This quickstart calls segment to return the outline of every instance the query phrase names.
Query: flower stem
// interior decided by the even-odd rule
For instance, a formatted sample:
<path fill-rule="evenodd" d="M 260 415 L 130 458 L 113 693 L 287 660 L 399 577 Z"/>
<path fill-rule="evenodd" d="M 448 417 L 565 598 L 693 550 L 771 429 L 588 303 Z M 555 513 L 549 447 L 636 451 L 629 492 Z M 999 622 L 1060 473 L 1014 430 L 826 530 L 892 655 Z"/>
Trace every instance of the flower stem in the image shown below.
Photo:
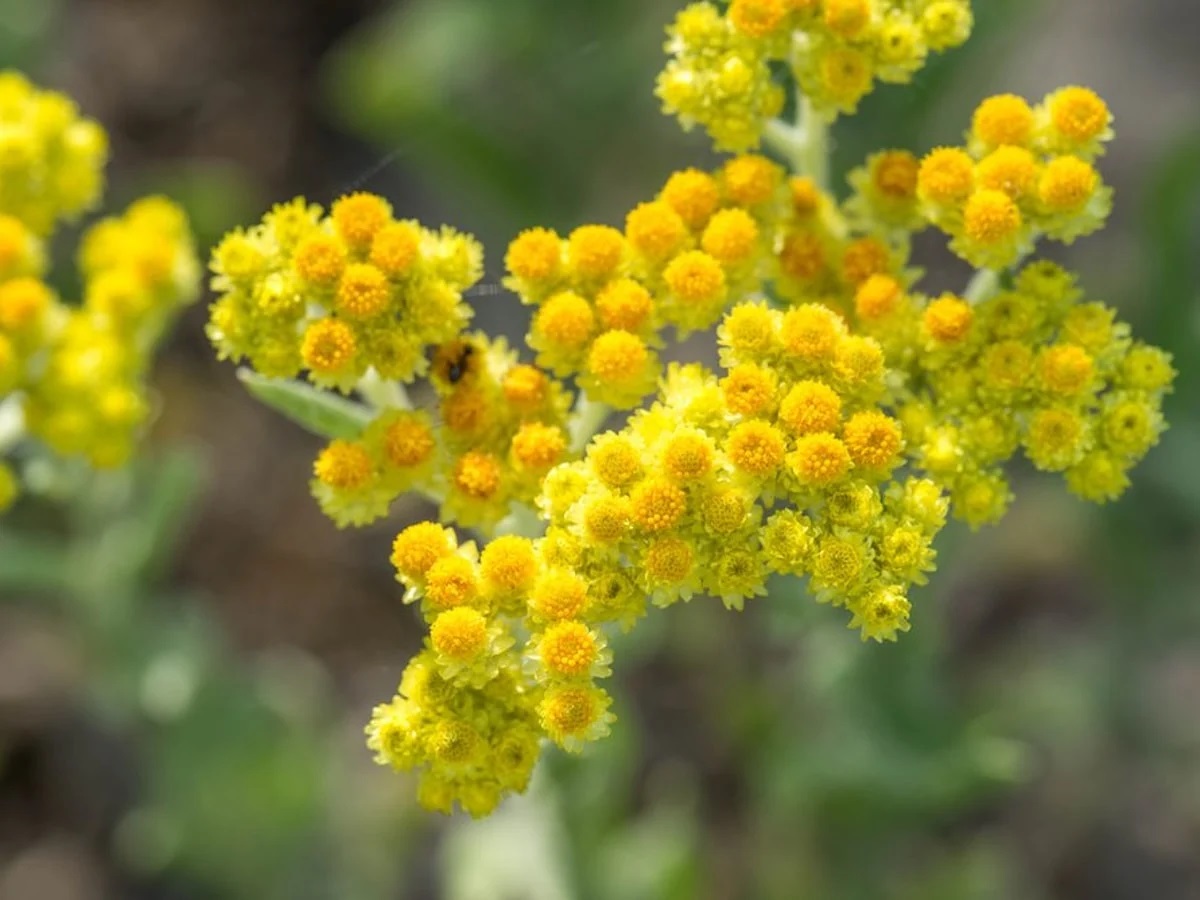
<path fill-rule="evenodd" d="M 793 173 L 811 178 L 818 188 L 823 191 L 828 190 L 829 172 L 829 144 L 827 123 L 816 114 L 809 99 L 797 87 L 796 112 L 795 124 L 791 124 L 778 119 L 768 120 L 764 130 L 764 140 L 782 156 Z"/>
<path fill-rule="evenodd" d="M 568 428 L 570 439 L 570 450 L 581 454 L 589 441 L 600 429 L 612 411 L 608 405 L 591 400 L 581 393 L 569 419 Z"/>
<path fill-rule="evenodd" d="M 964 299 L 973 306 L 980 304 L 994 295 L 999 285 L 999 273 L 993 269 L 979 269 L 972 277 L 964 293 Z"/>

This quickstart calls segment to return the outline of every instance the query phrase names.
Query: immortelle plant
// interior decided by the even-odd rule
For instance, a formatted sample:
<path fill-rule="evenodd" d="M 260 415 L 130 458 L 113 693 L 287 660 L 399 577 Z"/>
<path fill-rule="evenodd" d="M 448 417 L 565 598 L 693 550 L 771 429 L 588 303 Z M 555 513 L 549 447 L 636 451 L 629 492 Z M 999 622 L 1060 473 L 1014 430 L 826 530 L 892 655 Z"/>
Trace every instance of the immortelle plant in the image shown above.
<path fill-rule="evenodd" d="M 907 82 L 929 54 L 963 43 L 973 23 L 967 0 L 739 0 L 688 5 L 671 24 L 657 94 L 686 129 L 699 125 L 730 158 L 714 172 L 683 168 L 616 227 L 586 223 L 564 237 L 544 227 L 522 231 L 507 248 L 505 284 L 533 309 L 528 362 L 502 340 L 466 330 L 471 314 L 463 295 L 482 278 L 482 250 L 470 236 L 397 218 L 383 198 L 360 192 L 336 200 L 328 214 L 300 198 L 272 209 L 258 225 L 229 234 L 215 250 L 210 335 L 221 357 L 250 363 L 242 378 L 256 396 L 331 440 L 314 462 L 313 496 L 337 526 L 360 526 L 384 516 L 397 496 L 417 491 L 439 506 L 439 521 L 410 525 L 396 537 L 390 562 L 430 629 L 425 647 L 405 668 L 396 697 L 374 709 L 366 740 L 382 764 L 419 773 L 419 800 L 431 809 L 487 815 L 507 793 L 524 791 L 546 740 L 574 752 L 610 731 L 608 632 L 632 627 L 653 607 L 709 596 L 739 610 L 776 575 L 803 577 L 816 600 L 841 609 L 864 639 L 891 640 L 909 628 L 909 590 L 934 569 L 933 540 L 951 512 L 974 528 L 1000 519 L 1012 499 L 1004 465 L 1019 452 L 1086 500 L 1108 502 L 1126 490 L 1129 472 L 1164 430 L 1159 405 L 1175 374 L 1168 354 L 1134 340 L 1111 308 L 1086 298 L 1069 272 L 1032 256 L 1041 239 L 1067 243 L 1102 226 L 1112 199 L 1094 165 L 1111 133 L 1109 108 L 1092 90 L 1066 86 L 1034 104 L 1008 93 L 982 101 L 960 146 L 878 152 L 850 174 L 848 196 L 839 200 L 828 183 L 827 128 L 880 82 Z M 951 249 L 978 270 L 962 294 L 923 295 L 909 257 L 912 235 L 931 226 L 947 234 Z M 715 328 L 721 368 L 659 362 L 665 340 Z M 433 386 L 435 409 L 413 409 L 405 387 L 423 379 Z M 630 413 L 620 430 L 603 429 L 613 410 Z M 485 536 L 480 545 L 448 525 Z"/>
<path fill-rule="evenodd" d="M 48 281 L 48 244 L 59 224 L 75 220 L 100 203 L 108 144 L 104 130 L 94 121 L 81 117 L 75 105 L 61 93 L 39 90 L 16 72 L 0 72 L 0 514 L 8 510 L 21 493 L 26 471 L 66 468 L 74 458 L 103 469 L 127 463 L 153 407 L 146 380 L 155 348 L 181 309 L 198 297 L 201 269 L 183 210 L 162 196 L 135 201 L 122 215 L 97 220 L 83 232 L 76 255 L 82 298 L 74 303 L 63 300 Z"/>

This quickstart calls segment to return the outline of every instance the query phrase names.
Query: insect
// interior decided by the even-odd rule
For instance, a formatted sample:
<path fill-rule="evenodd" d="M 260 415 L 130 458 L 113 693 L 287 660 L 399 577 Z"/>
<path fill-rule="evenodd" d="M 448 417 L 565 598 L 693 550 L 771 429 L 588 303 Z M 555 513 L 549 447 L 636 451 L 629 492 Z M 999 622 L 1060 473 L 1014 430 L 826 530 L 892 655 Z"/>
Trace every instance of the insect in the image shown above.
<path fill-rule="evenodd" d="M 447 368 L 447 380 L 452 384 L 457 384 L 469 370 L 470 359 L 474 352 L 474 347 L 469 344 L 465 344 L 462 348 L 458 356 L 450 362 Z"/>
<path fill-rule="evenodd" d="M 435 361 L 435 371 L 439 374 L 451 385 L 456 385 L 471 373 L 476 367 L 476 355 L 477 349 L 474 344 L 467 341 L 457 340 L 444 345 L 438 350 Z"/>

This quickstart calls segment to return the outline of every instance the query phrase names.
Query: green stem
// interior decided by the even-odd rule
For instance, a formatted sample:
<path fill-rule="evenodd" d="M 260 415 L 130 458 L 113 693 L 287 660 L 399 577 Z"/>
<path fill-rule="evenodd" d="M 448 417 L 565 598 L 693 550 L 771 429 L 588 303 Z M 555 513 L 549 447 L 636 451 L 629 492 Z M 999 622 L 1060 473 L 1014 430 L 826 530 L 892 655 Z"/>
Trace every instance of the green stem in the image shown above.
<path fill-rule="evenodd" d="M 811 178 L 820 190 L 827 191 L 829 187 L 829 148 L 828 125 L 814 110 L 810 100 L 797 89 L 796 118 L 794 125 L 778 119 L 769 120 L 764 127 L 764 141 L 782 156 L 793 173 Z"/>
<path fill-rule="evenodd" d="M 0 456 L 19 442 L 25 435 L 25 424 L 23 410 L 19 398 L 14 396 L 0 403 Z"/>
<path fill-rule="evenodd" d="M 964 293 L 964 298 L 970 305 L 977 305 L 991 298 L 996 292 L 999 286 L 999 273 L 993 269 L 981 269 L 975 272 Z"/>
<path fill-rule="evenodd" d="M 606 404 L 590 400 L 585 395 L 580 394 L 568 424 L 571 452 L 582 453 L 588 442 L 600 429 L 611 413 L 611 408 Z"/>

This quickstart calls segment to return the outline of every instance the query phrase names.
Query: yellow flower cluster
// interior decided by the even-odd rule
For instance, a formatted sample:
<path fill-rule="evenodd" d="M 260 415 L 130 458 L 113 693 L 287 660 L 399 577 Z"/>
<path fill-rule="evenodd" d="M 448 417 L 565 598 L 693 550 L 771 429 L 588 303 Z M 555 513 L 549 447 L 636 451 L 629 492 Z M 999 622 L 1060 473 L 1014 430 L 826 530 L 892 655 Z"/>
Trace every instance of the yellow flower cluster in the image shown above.
<path fill-rule="evenodd" d="M 624 231 L 601 225 L 582 225 L 564 238 L 544 227 L 525 230 L 508 246 L 506 284 L 536 308 L 527 342 L 538 352 L 537 362 L 561 377 L 575 375 L 588 398 L 619 408 L 632 408 L 654 391 L 663 370 L 654 349 L 662 344 L 662 329 L 671 325 L 680 336 L 712 327 L 734 298 L 745 296 L 760 288 L 777 220 L 782 211 L 783 170 L 763 156 L 745 155 L 734 158 L 713 174 L 690 168 L 672 174 L 654 200 L 640 204 L 626 215 Z"/>
<path fill-rule="evenodd" d="M 107 156 L 107 137 L 98 123 L 81 117 L 74 103 L 61 93 L 37 90 L 19 72 L 0 72 L 0 211 L 19 219 L 37 237 L 46 237 L 60 219 L 72 219 L 97 204 L 103 187 L 103 169 Z"/>
<path fill-rule="evenodd" d="M 262 375 L 290 379 L 305 369 L 312 383 L 348 393 L 371 368 L 383 379 L 410 382 L 424 370 L 426 348 L 455 338 L 472 314 L 461 293 L 479 280 L 482 269 L 482 251 L 473 239 L 447 228 L 434 232 L 408 220 L 396 221 L 385 199 L 359 192 L 337 200 L 326 217 L 320 208 L 299 198 L 270 210 L 258 226 L 229 234 L 213 252 L 213 287 L 220 295 L 212 307 L 208 331 L 222 358 L 245 359 Z"/>
<path fill-rule="evenodd" d="M 920 164 L 916 185 L 922 211 L 929 221 L 952 237 L 951 249 L 975 267 L 999 269 L 1010 266 L 1029 253 L 1040 236 L 1068 243 L 1101 227 L 1111 210 L 1113 192 L 1103 183 L 1093 163 L 1111 136 L 1111 116 L 1104 101 L 1085 87 L 1065 87 L 1050 94 L 1035 108 L 1018 95 L 1004 94 L 987 98 L 976 109 L 965 147 L 941 147 L 928 154 Z"/>
<path fill-rule="evenodd" d="M 200 270 L 184 212 L 166 198 L 152 197 L 134 202 L 122 216 L 101 220 L 83 235 L 78 263 L 83 282 L 83 303 L 74 309 L 61 306 L 42 282 L 15 280 L 0 287 L 0 308 L 40 308 L 28 326 L 45 334 L 44 355 L 25 371 L 37 373 L 24 384 L 26 428 L 60 454 L 85 456 L 95 466 L 117 466 L 129 459 L 140 427 L 150 412 L 144 383 L 153 349 L 182 307 L 196 299 Z"/>
<path fill-rule="evenodd" d="M 783 312 L 754 303 L 735 306 L 719 329 L 725 373 L 720 378 L 696 364 L 670 368 L 657 403 L 636 413 L 621 431 L 601 434 L 590 443 L 584 459 L 556 467 L 543 480 L 541 504 L 549 526 L 541 539 L 501 536 L 476 555 L 474 545 L 458 546 L 452 533 L 433 522 L 410 526 L 395 539 L 392 560 L 411 600 L 419 598 L 430 629 L 429 647 L 409 669 L 422 672 L 423 694 L 401 687 L 398 699 L 377 709 L 367 733 L 381 760 L 401 769 L 423 768 L 422 796 L 435 791 L 439 809 L 456 800 L 473 815 L 488 812 L 503 793 L 522 787 L 529 771 L 489 768 L 507 735 L 496 723 L 517 722 L 524 748 L 532 735 L 534 752 L 519 755 L 531 767 L 540 735 L 572 751 L 608 733 L 610 698 L 594 681 L 610 673 L 604 627 L 631 627 L 651 603 L 664 607 L 702 592 L 736 609 L 763 593 L 770 574 L 806 575 L 818 600 L 845 608 L 864 639 L 890 640 L 909 627 L 908 588 L 933 568 L 932 538 L 945 522 L 947 501 L 933 481 L 892 475 L 903 460 L 902 426 L 877 406 L 885 392 L 883 351 L 872 339 L 850 334 L 838 314 L 812 303 Z M 439 735 L 470 732 L 472 768 L 446 767 L 439 754 Z"/>
<path fill-rule="evenodd" d="M 1175 373 L 1164 351 L 1131 340 L 1128 326 L 1118 321 L 1112 309 L 1098 302 L 1084 302 L 1072 276 L 1050 261 L 1030 263 L 1016 275 L 1011 289 L 1002 290 L 974 305 L 950 294 L 932 300 L 907 294 L 886 275 L 872 280 L 861 296 L 890 294 L 896 298 L 888 314 L 860 322 L 864 332 L 876 334 L 900 355 L 890 362 L 906 376 L 895 400 L 915 467 L 951 491 L 954 513 L 974 527 L 999 520 L 1012 497 L 1002 467 L 1020 448 L 1038 470 L 1064 472 L 1069 489 L 1085 499 L 1101 502 L 1117 498 L 1129 484 L 1127 473 L 1157 441 L 1164 426 L 1160 405 Z"/>
<path fill-rule="evenodd" d="M 535 366 L 519 363 L 502 339 L 491 340 L 481 333 L 456 338 L 436 348 L 429 378 L 440 400 L 437 423 L 427 412 L 395 407 L 382 409 L 356 439 L 336 439 L 323 449 L 315 462 L 312 489 L 323 510 L 341 526 L 364 524 L 385 515 L 391 502 L 403 492 L 417 490 L 440 503 L 442 519 L 490 531 L 509 511 L 514 501 L 532 505 L 545 474 L 566 457 L 570 449 L 566 425 L 570 397 L 560 383 Z"/>
<path fill-rule="evenodd" d="M 150 408 L 144 382 L 154 346 L 182 306 L 196 298 L 199 268 L 185 216 L 176 205 L 159 196 L 136 201 L 122 216 L 104 219 L 87 228 L 82 237 L 77 262 L 84 295 L 80 304 L 66 304 L 46 280 L 48 256 L 46 243 L 59 219 L 71 219 L 96 202 L 102 189 L 107 137 L 97 124 L 80 118 L 72 102 L 61 94 L 35 90 L 21 75 L 0 73 L 0 417 L 6 422 L 0 440 L 0 455 L 26 437 L 36 437 L 57 454 L 82 456 L 95 466 L 117 466 L 126 461 Z M 0 461 L 0 511 L 10 506 L 19 491 L 19 478 L 10 464 Z"/>
<path fill-rule="evenodd" d="M 703 126 L 719 150 L 740 151 L 757 147 L 767 121 L 783 111 L 785 94 L 772 75 L 772 63 L 785 65 L 817 115 L 827 119 L 852 112 L 877 81 L 905 84 L 924 63 L 930 51 L 942 51 L 962 44 L 968 37 L 974 20 L 967 0 L 732 0 L 724 10 L 709 2 L 694 3 L 682 10 L 668 30 L 667 51 L 671 58 L 658 80 L 657 91 L 667 113 L 678 116 L 684 127 Z"/>
<path fill-rule="evenodd" d="M 479 276 L 479 252 L 470 239 L 393 220 L 384 201 L 363 194 L 337 201 L 329 218 L 300 202 L 275 209 L 255 230 L 231 235 L 214 254 L 219 291 L 210 329 L 223 355 L 248 358 L 263 374 L 293 376 L 306 367 L 318 388 L 356 389 L 375 409 L 344 415 L 314 466 L 313 493 L 338 524 L 359 524 L 382 516 L 399 492 L 417 490 L 439 503 L 441 522 L 412 524 L 395 538 L 391 562 L 429 629 L 425 647 L 407 667 L 395 699 L 376 708 L 366 734 L 379 762 L 419 774 L 422 804 L 486 815 L 507 793 L 523 791 L 545 742 L 576 752 L 610 730 L 610 635 L 633 626 L 649 610 L 707 595 L 739 610 L 776 576 L 802 577 L 817 600 L 841 609 L 863 640 L 890 641 L 909 628 L 910 592 L 934 567 L 933 541 L 951 511 L 974 528 L 999 519 L 1011 500 L 1004 467 L 1019 451 L 1038 469 L 1063 473 L 1069 490 L 1091 501 L 1113 500 L 1165 427 L 1160 407 L 1175 374 L 1168 354 L 1134 340 L 1111 308 L 1085 299 L 1071 275 L 1047 261 L 1027 261 L 1040 238 L 1067 242 L 1102 225 L 1112 198 L 1093 165 L 1111 134 L 1108 106 L 1085 87 L 1057 89 L 1036 106 L 1010 94 L 982 102 L 962 145 L 930 151 L 881 150 L 849 174 L 851 194 L 842 202 L 826 187 L 827 124 L 881 81 L 907 81 L 929 55 L 964 42 L 973 24 L 967 0 L 733 0 L 688 5 L 672 24 L 658 95 L 687 128 L 700 123 L 721 149 L 740 153 L 710 173 L 689 167 L 671 175 L 656 196 L 627 213 L 623 228 L 588 223 L 564 235 L 540 226 L 524 230 L 507 246 L 505 284 L 534 309 L 527 339 L 537 365 L 522 364 L 503 342 L 465 333 L 461 292 Z M 932 225 L 948 235 L 953 250 L 980 270 L 963 293 L 922 294 L 910 259 L 913 235 Z M 720 370 L 658 360 L 669 328 L 677 336 L 716 328 Z M 412 411 L 399 384 L 426 372 L 429 348 L 436 412 Z M 788 80 L 796 85 L 797 124 L 779 122 Z M 611 407 L 632 411 L 620 429 L 596 434 Z M 499 535 L 480 548 L 442 523 Z M 789 166 L 748 151 L 762 140 Z"/>

